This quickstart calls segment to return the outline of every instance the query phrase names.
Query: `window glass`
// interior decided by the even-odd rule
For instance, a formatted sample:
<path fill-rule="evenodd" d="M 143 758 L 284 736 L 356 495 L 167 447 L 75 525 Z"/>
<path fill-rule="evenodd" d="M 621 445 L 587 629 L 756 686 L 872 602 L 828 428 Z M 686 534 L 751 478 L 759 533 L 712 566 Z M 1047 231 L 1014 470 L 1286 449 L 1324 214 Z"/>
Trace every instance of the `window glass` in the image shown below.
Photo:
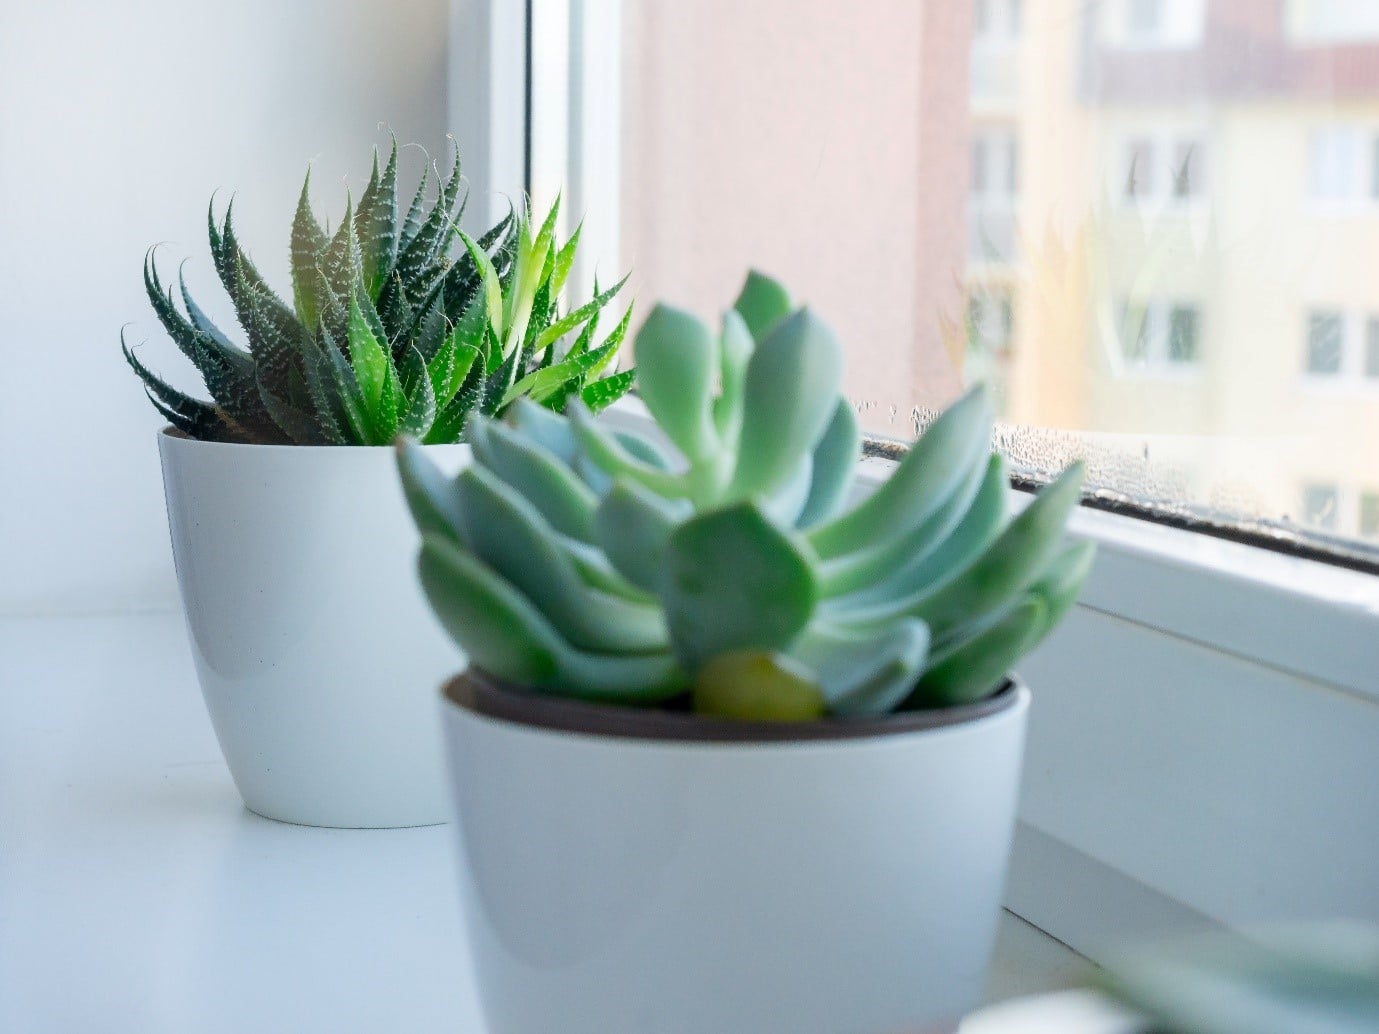
<path fill-rule="evenodd" d="M 1379 438 L 1379 393 L 1367 388 L 1379 360 L 1368 320 L 1379 317 L 1379 209 L 1371 199 L 1379 170 L 1379 41 L 1356 33 L 1341 46 L 1301 39 L 1290 0 L 1026 0 L 1018 9 L 1004 0 L 868 0 L 864 12 L 843 0 L 623 0 L 620 262 L 634 270 L 637 298 L 664 298 L 711 316 L 732 298 L 748 264 L 776 274 L 835 327 L 848 352 L 846 388 L 870 433 L 907 438 L 974 381 L 991 382 L 1000 408 L 1001 445 L 1030 477 L 1044 477 L 1081 455 L 1094 488 L 1177 515 L 1259 526 L 1274 540 L 1315 529 L 1358 539 L 1360 496 L 1379 481 Z M 1345 495 L 1338 524 L 1322 526 L 1301 503 L 1305 485 L 1339 485 Z"/>
<path fill-rule="evenodd" d="M 1198 357 L 1198 310 L 1191 306 L 1175 306 L 1171 311 L 1170 316 L 1168 346 L 1168 358 L 1170 362 L 1182 364 L 1197 362 Z"/>
<path fill-rule="evenodd" d="M 1200 143 L 1195 140 L 1181 140 L 1176 143 L 1173 164 L 1173 192 L 1175 199 L 1186 200 L 1200 196 L 1203 188 L 1204 160 Z"/>
<path fill-rule="evenodd" d="M 1364 537 L 1374 539 L 1379 539 L 1379 492 L 1366 492 L 1360 497 L 1359 534 Z"/>
<path fill-rule="evenodd" d="M 1328 530 L 1334 530 L 1337 526 L 1339 514 L 1339 488 L 1334 485 L 1310 484 L 1304 487 L 1303 504 L 1305 519 L 1311 525 Z"/>
<path fill-rule="evenodd" d="M 1306 360 L 1306 369 L 1309 374 L 1328 376 L 1340 374 L 1342 368 L 1344 327 L 1341 315 L 1334 313 L 1313 313 L 1309 319 Z"/>
<path fill-rule="evenodd" d="M 1310 180 L 1311 196 L 1317 200 L 1339 202 L 1353 199 L 1356 193 L 1357 181 L 1358 136 L 1354 128 L 1333 126 L 1313 131 L 1310 142 Z"/>
<path fill-rule="evenodd" d="M 1155 147 L 1152 141 L 1141 139 L 1130 141 L 1127 150 L 1127 172 L 1125 188 L 1125 197 L 1132 199 L 1152 196 L 1155 190 L 1155 157 Z"/>
<path fill-rule="evenodd" d="M 1366 324 L 1365 361 L 1364 371 L 1367 378 L 1379 380 L 1379 318 L 1371 316 Z"/>

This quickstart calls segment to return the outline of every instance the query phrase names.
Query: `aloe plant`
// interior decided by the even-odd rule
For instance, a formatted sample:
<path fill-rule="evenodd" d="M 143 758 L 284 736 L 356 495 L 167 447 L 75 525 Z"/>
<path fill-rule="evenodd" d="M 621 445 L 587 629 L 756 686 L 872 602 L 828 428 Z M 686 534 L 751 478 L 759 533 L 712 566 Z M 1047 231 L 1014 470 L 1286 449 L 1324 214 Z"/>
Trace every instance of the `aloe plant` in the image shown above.
<path fill-rule="evenodd" d="M 147 367 L 121 336 L 123 351 L 159 412 L 180 431 L 205 440 L 283 444 L 389 444 L 401 433 L 431 444 L 458 441 L 471 410 L 493 416 L 524 395 L 558 411 L 576 396 L 596 410 L 629 390 L 631 371 L 599 377 L 614 361 L 631 312 L 605 339 L 595 342 L 599 314 L 623 286 L 621 282 L 564 313 L 558 303 L 579 242 L 579 229 L 563 244 L 554 238 L 559 201 L 538 225 L 528 209 L 511 214 L 475 241 L 457 228 L 463 204 L 458 153 L 429 200 L 431 172 L 426 169 L 404 214 L 398 206 L 397 144 L 381 169 L 376 149 L 371 177 L 357 205 L 348 200 L 343 220 L 333 233 L 320 226 L 311 209 L 309 171 L 300 194 L 291 234 L 292 302 L 290 306 L 267 284 L 239 243 L 233 224 L 233 201 L 218 223 L 212 207 L 207 220 L 213 262 L 247 340 L 247 349 L 232 342 L 198 307 L 179 272 L 180 308 L 159 273 L 151 250 L 144 263 L 145 288 L 159 321 L 201 375 L 211 400 L 196 399 L 178 390 Z"/>
<path fill-rule="evenodd" d="M 1002 459 L 991 452 L 992 415 L 985 390 L 975 389 L 936 419 L 878 490 L 854 505 L 851 489 L 861 441 L 854 410 L 840 394 L 841 350 L 829 328 L 807 309 L 795 309 L 782 285 L 753 273 L 716 334 L 692 315 L 661 305 L 644 322 L 634 341 L 641 395 L 665 441 L 610 430 L 577 401 L 561 416 L 524 401 L 513 406 L 508 423 L 472 416 L 468 432 L 477 462 L 451 481 L 414 448 L 403 443 L 398 457 L 406 494 L 424 538 L 419 563 L 422 582 L 437 615 L 477 665 L 507 680 L 550 693 L 628 704 L 666 704 L 688 693 L 700 712 L 750 718 L 855 716 L 975 702 L 997 690 L 1013 662 L 1045 636 L 1071 606 L 1092 561 L 1092 546 L 1065 542 L 1064 526 L 1079 497 L 1081 468 L 1072 467 L 1013 519 L 1007 512 L 1007 477 Z"/>

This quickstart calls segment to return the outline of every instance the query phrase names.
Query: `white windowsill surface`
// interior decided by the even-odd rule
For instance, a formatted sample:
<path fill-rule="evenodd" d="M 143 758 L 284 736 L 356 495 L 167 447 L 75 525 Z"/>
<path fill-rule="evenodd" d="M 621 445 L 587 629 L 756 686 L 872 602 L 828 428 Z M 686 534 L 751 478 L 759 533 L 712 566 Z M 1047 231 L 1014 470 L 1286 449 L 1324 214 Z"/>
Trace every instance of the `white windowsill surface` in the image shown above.
<path fill-rule="evenodd" d="M 197 688 L 180 613 L 139 616 L 0 619 L 4 690 L 0 698 L 0 1030 L 44 1034 L 97 1030 L 110 1034 L 276 1034 L 429 1031 L 482 1032 L 453 875 L 454 858 L 446 826 L 395 830 L 328 830 L 288 825 L 260 818 L 244 810 L 220 755 Z M 991 1000 L 1074 985 L 1084 972 L 1084 959 L 1009 914 L 1002 927 L 990 981 Z M 1021 1031 L 983 1019 L 979 1034 Z"/>

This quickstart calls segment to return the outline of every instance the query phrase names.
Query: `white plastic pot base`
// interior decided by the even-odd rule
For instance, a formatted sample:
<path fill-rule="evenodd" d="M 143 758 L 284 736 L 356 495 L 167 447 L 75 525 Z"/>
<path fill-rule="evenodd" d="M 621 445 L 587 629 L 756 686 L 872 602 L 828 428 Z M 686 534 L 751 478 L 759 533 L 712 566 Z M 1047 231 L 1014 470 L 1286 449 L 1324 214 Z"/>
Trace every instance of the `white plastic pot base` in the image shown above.
<path fill-rule="evenodd" d="M 164 430 L 159 437 L 173 550 L 195 664 L 208 711 L 231 774 L 249 810 L 269 818 L 300 825 L 369 828 L 433 825 L 448 820 L 442 743 L 434 705 L 440 685 L 465 660 L 431 615 L 415 575 L 417 536 L 400 487 L 392 448 L 259 446 L 201 442 Z M 436 446 L 427 451 L 445 467 L 457 471 L 469 456 L 466 446 Z"/>
<path fill-rule="evenodd" d="M 563 731 L 485 715 L 446 699 L 445 724 L 461 861 L 459 877 L 480 995 L 491 1034 L 706 1034 L 824 1034 L 942 1030 L 979 1003 L 994 940 L 1013 828 L 1029 695 L 1021 686 L 1009 707 L 963 724 L 864 738 L 775 743 L 685 742 Z"/>

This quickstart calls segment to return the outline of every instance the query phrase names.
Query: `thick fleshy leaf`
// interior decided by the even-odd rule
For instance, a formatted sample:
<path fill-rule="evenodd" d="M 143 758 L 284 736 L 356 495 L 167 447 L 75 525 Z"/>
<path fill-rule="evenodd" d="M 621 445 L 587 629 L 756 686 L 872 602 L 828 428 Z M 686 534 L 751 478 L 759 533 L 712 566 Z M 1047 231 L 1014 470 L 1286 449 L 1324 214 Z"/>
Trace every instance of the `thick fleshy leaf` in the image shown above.
<path fill-rule="evenodd" d="M 788 293 L 781 283 L 755 270 L 751 270 L 734 304 L 734 309 L 740 314 L 755 341 L 761 341 L 776 325 L 793 311 L 793 305 Z"/>
<path fill-rule="evenodd" d="M 331 333 L 322 326 L 321 333 L 321 348 L 334 382 L 337 397 L 345 414 L 345 419 L 349 429 L 351 441 L 355 444 L 372 444 L 370 421 L 366 413 L 363 395 L 353 370 L 344 356 Z"/>
<path fill-rule="evenodd" d="M 418 567 L 422 585 L 441 623 L 478 667 L 519 685 L 607 702 L 652 704 L 682 693 L 686 680 L 669 653 L 610 656 L 586 653 L 573 649 L 518 590 L 450 540 L 434 535 L 425 537 Z"/>
<path fill-rule="evenodd" d="M 939 549 L 965 518 L 978 495 L 989 469 L 980 455 L 974 455 L 968 470 L 961 476 L 941 484 L 925 508 L 926 514 L 917 524 L 907 527 L 901 534 L 888 537 L 877 543 L 819 562 L 818 569 L 823 593 L 829 597 L 858 592 L 894 577 L 896 571 L 922 560 Z"/>
<path fill-rule="evenodd" d="M 675 654 L 691 674 L 709 659 L 723 653 L 740 650 L 785 650 L 808 623 L 817 603 L 817 588 L 809 559 L 788 534 L 771 523 L 754 504 L 744 503 L 692 517 L 674 530 L 666 543 L 659 594 L 663 603 Z"/>
<path fill-rule="evenodd" d="M 838 517 L 809 531 L 807 538 L 822 558 L 834 557 L 862 547 L 873 547 L 888 538 L 899 537 L 928 518 L 976 463 L 984 462 L 989 452 L 993 417 L 986 389 L 979 385 L 939 416 L 903 458 L 888 480 L 857 506 Z"/>
<path fill-rule="evenodd" d="M 892 600 L 910 596 L 942 583 L 974 560 L 1002 531 L 1008 516 L 1007 498 L 1010 488 L 1005 463 L 1000 454 L 993 454 L 988 461 L 982 483 L 962 520 L 947 538 L 908 558 L 883 579 L 833 602 L 845 607 L 873 606 Z"/>
<path fill-rule="evenodd" d="M 728 492 L 730 498 L 748 498 L 773 492 L 798 469 L 799 462 L 814 450 L 834 414 L 842 369 L 841 349 L 829 328 L 808 310 L 801 310 L 779 322 L 758 345 L 749 362 L 744 387 L 744 408 L 737 463 Z"/>
<path fill-rule="evenodd" d="M 382 407 L 390 360 L 388 352 L 362 313 L 357 295 L 351 297 L 349 309 L 348 340 L 352 368 L 361 390 L 366 413 L 374 420 Z"/>
<path fill-rule="evenodd" d="M 328 240 L 311 210 L 310 195 L 310 170 L 308 170 L 299 198 L 292 229 L 291 242 L 291 267 L 295 308 L 299 318 L 307 327 L 315 326 L 320 316 L 322 301 L 321 297 L 320 270 Z"/>
<path fill-rule="evenodd" d="M 603 292 L 596 294 L 594 298 L 554 322 L 537 336 L 535 345 L 537 352 L 542 350 L 588 320 L 610 302 L 626 283 L 628 278 L 626 276 L 612 287 Z"/>
<path fill-rule="evenodd" d="M 398 433 L 421 438 L 430 428 L 435 418 L 437 410 L 436 399 L 431 380 L 420 352 L 413 346 L 407 353 L 399 373 L 400 391 Z"/>
<path fill-rule="evenodd" d="M 197 439 L 210 441 L 237 440 L 238 437 L 219 411 L 211 404 L 192 398 L 172 387 L 141 363 L 130 346 L 125 342 L 123 329 L 121 335 L 121 347 L 127 362 L 144 383 L 146 392 L 154 406 L 173 426 Z"/>
<path fill-rule="evenodd" d="M 687 501 L 666 499 L 648 491 L 633 481 L 623 479 L 614 483 L 601 502 L 594 527 L 595 541 L 621 575 L 646 592 L 657 593 L 661 586 L 664 555 L 669 538 L 676 528 L 692 511 Z"/>
<path fill-rule="evenodd" d="M 610 430 L 597 423 L 587 408 L 581 402 L 568 405 L 566 413 L 586 459 L 613 478 L 624 477 L 639 483 L 656 494 L 667 498 L 688 497 L 689 488 L 684 477 L 634 457 Z"/>
<path fill-rule="evenodd" d="M 718 343 L 705 325 L 692 314 L 664 305 L 658 305 L 646 319 L 635 338 L 634 356 L 639 372 L 640 395 L 659 427 L 683 453 L 693 461 L 713 453 L 720 445 L 712 414 L 712 404 L 719 373 L 720 356 Z"/>
<path fill-rule="evenodd" d="M 664 619 L 659 609 L 595 590 L 584 583 L 569 559 L 556 543 L 554 531 L 534 506 L 490 472 L 477 465 L 464 470 L 455 482 L 464 524 L 464 538 L 476 557 L 496 570 L 538 607 L 566 641 L 578 648 L 594 651 L 643 653 L 667 649 L 668 643 Z"/>
<path fill-rule="evenodd" d="M 807 529 L 834 516 L 847 499 L 862 452 L 861 434 L 855 410 L 847 399 L 839 399 L 833 417 L 813 453 L 812 478 L 808 497 L 796 522 L 799 527 Z"/>
<path fill-rule="evenodd" d="M 980 701 L 997 690 L 1013 664 L 1028 651 L 1047 623 L 1047 606 L 1039 596 L 1027 596 L 1011 608 L 994 624 L 978 635 L 962 640 L 944 653 L 936 653 L 931 659 L 931 665 L 915 689 L 902 706 L 907 709 L 955 706 Z"/>
<path fill-rule="evenodd" d="M 1083 469 L 1079 462 L 1068 468 L 1059 479 L 1039 492 L 1034 501 L 1008 525 L 999 537 L 973 561 L 942 584 L 911 597 L 875 608 L 862 621 L 873 622 L 904 613 L 922 619 L 929 625 L 936 642 L 943 642 L 952 628 L 980 620 L 983 615 L 999 613 L 1024 594 L 1063 549 L 1063 535 L 1069 514 L 1079 501 Z"/>
<path fill-rule="evenodd" d="M 594 517 L 599 501 L 571 469 L 545 450 L 503 424 L 476 416 L 469 425 L 469 438 L 476 454 L 487 467 L 534 506 L 557 532 L 585 542 L 593 541 Z"/>
<path fill-rule="evenodd" d="M 903 619 L 880 629 L 860 632 L 817 622 L 811 624 L 791 649 L 790 654 L 812 672 L 822 688 L 831 713 L 847 716 L 874 715 L 890 712 L 912 692 L 924 669 L 929 643 L 929 631 L 923 623 L 912 619 Z"/>
<path fill-rule="evenodd" d="M 361 198 L 355 222 L 361 251 L 365 287 L 372 298 L 377 298 L 397 256 L 397 168 L 398 148 L 394 137 L 386 166 L 380 176 L 378 172 L 378 156 L 375 150 L 373 172 L 369 188 Z"/>
<path fill-rule="evenodd" d="M 399 438 L 396 446 L 397 462 L 404 495 L 417 527 L 424 534 L 438 534 L 463 544 L 463 522 L 460 504 L 453 478 L 447 477 L 414 439 Z"/>
<path fill-rule="evenodd" d="M 591 412 L 598 413 L 624 396 L 633 386 L 636 376 L 636 370 L 626 370 L 598 380 L 586 385 L 580 392 L 580 400 Z"/>
<path fill-rule="evenodd" d="M 488 325 L 495 336 L 501 341 L 504 329 L 504 301 L 501 281 L 491 259 L 480 245 L 468 235 L 460 231 L 461 238 L 472 260 L 480 271 L 484 309 Z"/>
<path fill-rule="evenodd" d="M 1040 641 L 1059 624 L 1076 602 L 1082 587 L 1092 568 L 1096 552 L 1096 546 L 1089 542 L 1078 542 L 1067 546 L 1054 560 L 1030 588 L 1030 593 L 1042 599 L 1047 606 L 1046 623 L 1039 636 Z"/>
<path fill-rule="evenodd" d="M 741 428 L 743 389 L 747 368 L 756 343 L 741 315 L 735 310 L 728 310 L 723 317 L 719 343 L 721 365 L 720 380 L 720 393 L 713 406 L 714 421 L 725 450 L 736 450 Z"/>

